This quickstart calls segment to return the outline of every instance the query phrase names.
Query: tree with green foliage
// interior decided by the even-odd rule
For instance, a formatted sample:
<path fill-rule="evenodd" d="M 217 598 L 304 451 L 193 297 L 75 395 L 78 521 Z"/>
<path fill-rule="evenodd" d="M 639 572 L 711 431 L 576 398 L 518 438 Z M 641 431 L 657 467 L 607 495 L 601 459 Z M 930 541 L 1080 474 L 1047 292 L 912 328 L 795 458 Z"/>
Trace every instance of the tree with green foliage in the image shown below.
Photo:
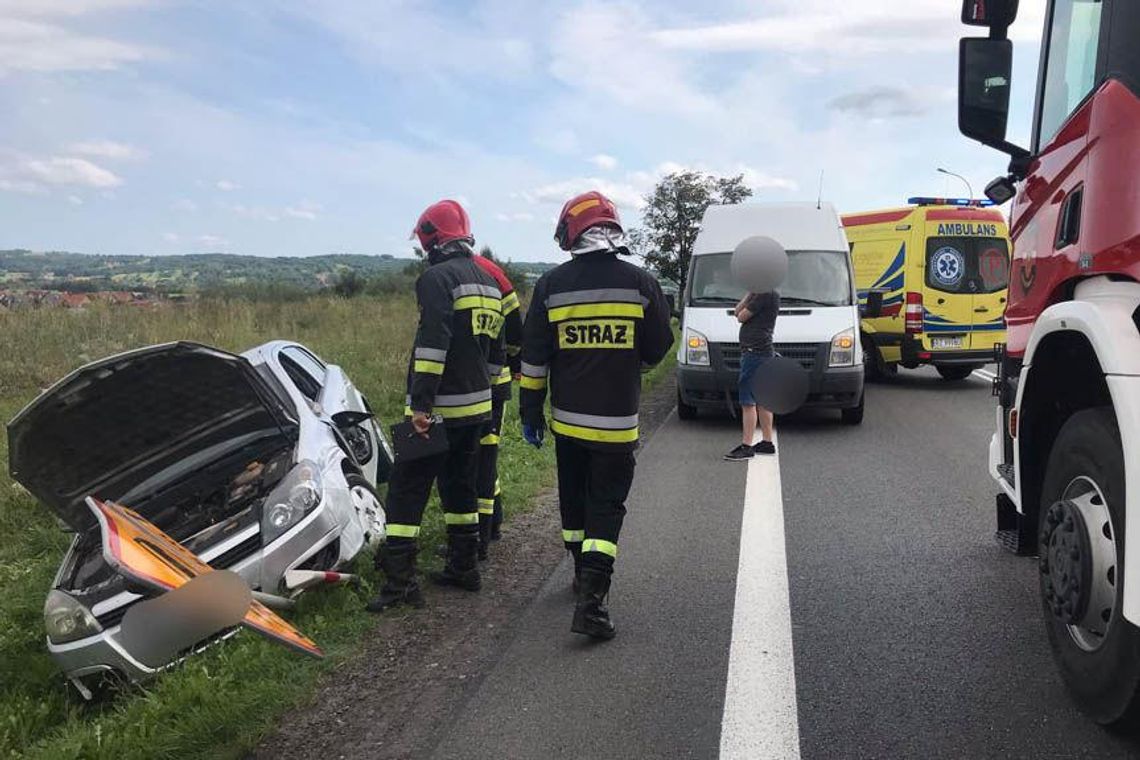
<path fill-rule="evenodd" d="M 646 198 L 646 206 L 642 215 L 642 226 L 631 233 L 631 244 L 635 252 L 642 256 L 650 267 L 663 277 L 676 282 L 683 292 L 687 276 L 693 248 L 702 219 L 707 208 L 715 204 L 739 204 L 753 195 L 752 191 L 744 182 L 743 174 L 732 177 L 720 177 L 700 172 L 686 171 L 671 174 L 662 179 Z"/>
<path fill-rule="evenodd" d="M 343 269 L 337 273 L 333 286 L 333 290 L 340 296 L 344 298 L 352 298 L 358 296 L 364 291 L 368 281 L 363 277 L 354 269 Z"/>
<path fill-rule="evenodd" d="M 521 294 L 529 290 L 529 283 L 526 272 L 517 266 L 511 261 L 503 261 L 497 258 L 490 247 L 485 245 L 480 251 L 479 255 L 492 261 L 499 265 L 510 282 L 514 285 L 516 292 Z"/>

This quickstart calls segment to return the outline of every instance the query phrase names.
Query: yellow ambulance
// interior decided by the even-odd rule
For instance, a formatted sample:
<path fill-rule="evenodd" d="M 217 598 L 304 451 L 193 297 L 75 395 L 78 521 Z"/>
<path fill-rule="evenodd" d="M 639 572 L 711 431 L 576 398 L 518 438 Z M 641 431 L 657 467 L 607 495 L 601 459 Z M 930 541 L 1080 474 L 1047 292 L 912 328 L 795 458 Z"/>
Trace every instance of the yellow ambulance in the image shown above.
<path fill-rule="evenodd" d="M 1010 243 L 1007 225 L 1000 211 L 984 206 L 989 202 L 955 199 L 911 198 L 909 207 L 851 214 L 842 218 L 851 250 L 857 288 L 864 315 L 860 325 L 869 376 L 893 374 L 899 366 L 910 369 L 932 364 L 946 380 L 960 380 L 994 359 L 994 346 L 1005 342 L 1004 316 L 1010 275 Z"/>

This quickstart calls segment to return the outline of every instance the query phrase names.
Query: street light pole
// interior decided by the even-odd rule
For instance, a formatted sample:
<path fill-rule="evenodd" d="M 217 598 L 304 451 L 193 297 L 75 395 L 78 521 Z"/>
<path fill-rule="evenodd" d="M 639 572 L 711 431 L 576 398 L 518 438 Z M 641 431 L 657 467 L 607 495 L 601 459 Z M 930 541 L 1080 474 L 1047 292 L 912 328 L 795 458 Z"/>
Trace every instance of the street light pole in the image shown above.
<path fill-rule="evenodd" d="M 974 194 L 970 182 L 963 176 L 940 167 L 937 171 L 943 174 L 958 178 L 966 184 L 969 194 L 969 198 L 972 202 L 974 199 Z"/>

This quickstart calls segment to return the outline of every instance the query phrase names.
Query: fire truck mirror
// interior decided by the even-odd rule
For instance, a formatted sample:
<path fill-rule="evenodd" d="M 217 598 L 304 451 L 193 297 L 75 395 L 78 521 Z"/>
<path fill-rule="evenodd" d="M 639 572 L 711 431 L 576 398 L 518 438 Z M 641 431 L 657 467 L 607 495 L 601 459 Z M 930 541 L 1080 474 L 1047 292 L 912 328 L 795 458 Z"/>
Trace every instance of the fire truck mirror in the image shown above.
<path fill-rule="evenodd" d="M 962 22 L 967 25 L 1004 29 L 1011 25 L 1016 19 L 1019 4 L 1018 0 L 963 0 Z"/>
<path fill-rule="evenodd" d="M 1009 112 L 1012 65 L 1012 43 L 1008 40 L 981 38 L 969 38 L 961 40 L 960 57 L 959 126 L 963 134 L 991 146 L 997 147 L 1005 144 Z"/>

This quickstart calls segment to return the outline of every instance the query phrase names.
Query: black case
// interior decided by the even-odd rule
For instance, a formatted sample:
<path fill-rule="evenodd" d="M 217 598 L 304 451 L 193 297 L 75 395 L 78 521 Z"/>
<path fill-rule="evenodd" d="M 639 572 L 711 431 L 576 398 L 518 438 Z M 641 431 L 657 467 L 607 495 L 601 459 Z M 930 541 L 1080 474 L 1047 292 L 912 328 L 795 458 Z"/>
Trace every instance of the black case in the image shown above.
<path fill-rule="evenodd" d="M 410 420 L 393 425 L 391 431 L 395 463 L 400 464 L 444 453 L 448 450 L 448 440 L 445 427 L 441 417 L 437 416 L 433 419 L 426 438 L 416 432 Z"/>

